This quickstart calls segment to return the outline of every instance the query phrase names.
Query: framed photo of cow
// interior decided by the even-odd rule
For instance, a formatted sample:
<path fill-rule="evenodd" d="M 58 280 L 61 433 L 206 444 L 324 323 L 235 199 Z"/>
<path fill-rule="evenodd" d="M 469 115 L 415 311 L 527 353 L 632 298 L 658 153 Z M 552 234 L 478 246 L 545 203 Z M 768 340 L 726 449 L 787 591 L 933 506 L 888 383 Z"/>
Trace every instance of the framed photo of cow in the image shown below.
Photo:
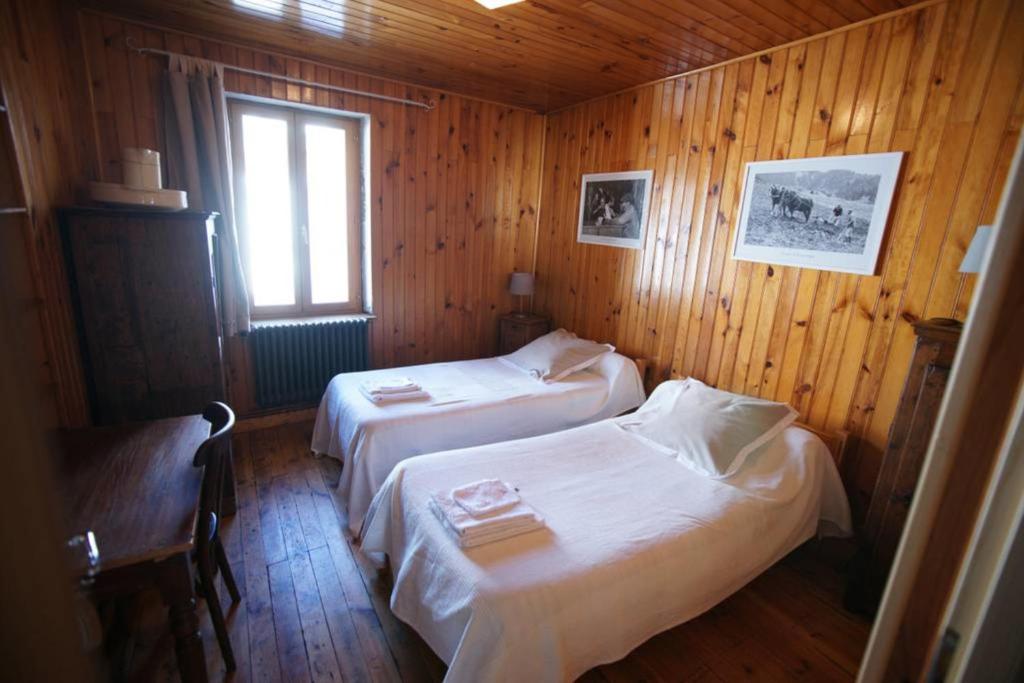
<path fill-rule="evenodd" d="M 870 275 L 874 274 L 902 162 L 902 152 L 747 163 L 738 222 L 732 257 L 742 260 Z"/>
<path fill-rule="evenodd" d="M 642 249 L 651 196 L 653 170 L 624 172 L 585 174 L 582 179 L 578 231 L 578 242 L 637 249 Z"/>

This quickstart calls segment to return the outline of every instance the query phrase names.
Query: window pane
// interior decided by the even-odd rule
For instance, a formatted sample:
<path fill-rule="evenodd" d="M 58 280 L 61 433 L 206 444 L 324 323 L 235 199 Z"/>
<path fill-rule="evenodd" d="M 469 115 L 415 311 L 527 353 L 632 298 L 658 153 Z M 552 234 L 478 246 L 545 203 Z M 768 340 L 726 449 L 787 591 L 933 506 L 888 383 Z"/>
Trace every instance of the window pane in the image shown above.
<path fill-rule="evenodd" d="M 347 233 L 348 219 L 346 165 L 346 130 L 339 128 L 313 124 L 305 124 L 305 139 L 307 166 L 308 226 L 310 262 L 311 302 L 317 304 L 345 302 L 349 300 L 348 237 Z"/>
<path fill-rule="evenodd" d="M 245 113 L 242 117 L 242 126 L 245 178 L 245 227 L 249 252 L 251 286 L 255 306 L 294 305 L 295 301 L 294 255 L 288 123 L 283 120 Z"/>

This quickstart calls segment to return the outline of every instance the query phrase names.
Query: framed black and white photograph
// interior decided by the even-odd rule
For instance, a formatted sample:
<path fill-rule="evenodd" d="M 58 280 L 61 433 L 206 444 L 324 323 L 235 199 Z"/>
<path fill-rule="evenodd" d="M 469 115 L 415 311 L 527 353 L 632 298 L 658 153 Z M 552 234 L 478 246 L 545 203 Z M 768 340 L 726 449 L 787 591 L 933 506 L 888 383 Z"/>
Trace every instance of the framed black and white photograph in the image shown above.
<path fill-rule="evenodd" d="M 653 170 L 610 173 L 584 174 L 582 181 L 578 233 L 578 242 L 637 249 L 642 248 L 650 202 Z"/>
<path fill-rule="evenodd" d="M 874 274 L 899 174 L 903 153 L 888 153 L 758 162 L 747 163 L 733 253 L 734 259 L 870 275 Z"/>

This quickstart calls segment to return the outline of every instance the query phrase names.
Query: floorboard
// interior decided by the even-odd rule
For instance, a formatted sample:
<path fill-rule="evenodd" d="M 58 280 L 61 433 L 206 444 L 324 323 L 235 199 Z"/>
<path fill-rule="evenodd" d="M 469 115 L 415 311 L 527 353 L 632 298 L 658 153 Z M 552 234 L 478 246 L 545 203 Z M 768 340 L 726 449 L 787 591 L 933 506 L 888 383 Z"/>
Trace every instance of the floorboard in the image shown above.
<path fill-rule="evenodd" d="M 344 514 L 328 485 L 333 472 L 309 454 L 311 423 L 281 425 L 235 436 L 235 451 L 239 513 L 222 524 L 225 547 L 244 600 L 234 607 L 220 578 L 217 587 L 228 622 L 239 670 L 226 674 L 206 608 L 201 601 L 199 617 L 212 681 L 335 681 L 380 683 L 441 681 L 446 668 L 416 633 L 396 618 L 388 609 L 389 587 L 352 542 Z M 586 683 L 736 681 L 853 681 L 871 624 L 841 609 L 843 545 L 812 542 L 802 547 L 739 592 L 700 617 L 650 639 L 620 661 L 592 669 L 580 679 Z M 178 681 L 171 640 L 158 598 L 139 600 L 138 631 L 129 666 L 129 681 Z"/>

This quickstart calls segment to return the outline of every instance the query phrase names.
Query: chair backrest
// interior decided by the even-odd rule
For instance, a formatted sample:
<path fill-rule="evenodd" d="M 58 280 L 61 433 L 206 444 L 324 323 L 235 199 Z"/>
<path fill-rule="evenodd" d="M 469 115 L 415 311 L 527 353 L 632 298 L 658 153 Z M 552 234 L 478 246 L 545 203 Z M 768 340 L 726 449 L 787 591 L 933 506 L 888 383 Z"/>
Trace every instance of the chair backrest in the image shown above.
<path fill-rule="evenodd" d="M 193 466 L 204 468 L 201 489 L 196 541 L 199 552 L 205 552 L 210 539 L 211 525 L 214 519 L 220 519 L 227 459 L 231 457 L 231 435 L 235 422 L 233 411 L 225 404 L 218 402 L 211 402 L 203 412 L 203 417 L 211 423 L 211 435 L 199 447 L 193 461 Z"/>

